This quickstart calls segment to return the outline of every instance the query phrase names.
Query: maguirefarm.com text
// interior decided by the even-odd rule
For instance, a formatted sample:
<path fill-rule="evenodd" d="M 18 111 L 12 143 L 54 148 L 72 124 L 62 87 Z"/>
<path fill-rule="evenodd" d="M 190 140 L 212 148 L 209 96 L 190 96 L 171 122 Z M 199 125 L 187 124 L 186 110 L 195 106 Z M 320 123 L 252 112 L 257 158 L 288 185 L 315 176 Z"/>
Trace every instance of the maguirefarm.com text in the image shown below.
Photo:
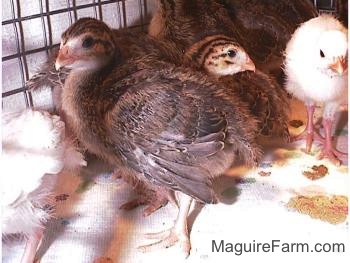
<path fill-rule="evenodd" d="M 341 253 L 345 252 L 345 243 L 316 243 L 312 244 L 306 243 L 291 243 L 283 242 L 280 240 L 271 240 L 271 242 L 257 242 L 254 240 L 251 242 L 239 243 L 235 243 L 225 242 L 225 240 L 212 240 L 211 249 L 212 253 L 233 253 L 238 256 L 242 255 L 244 253 L 255 253 L 264 252 L 266 253 L 273 252 L 298 253 L 308 252 L 311 253 L 319 253 L 323 252 L 328 253 Z"/>

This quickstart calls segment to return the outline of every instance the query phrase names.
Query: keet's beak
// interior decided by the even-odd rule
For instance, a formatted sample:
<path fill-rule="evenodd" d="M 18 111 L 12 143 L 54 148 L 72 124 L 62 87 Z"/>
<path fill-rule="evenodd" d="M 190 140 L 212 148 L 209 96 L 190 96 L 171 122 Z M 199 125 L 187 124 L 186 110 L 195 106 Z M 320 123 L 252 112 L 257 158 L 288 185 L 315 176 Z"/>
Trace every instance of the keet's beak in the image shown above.
<path fill-rule="evenodd" d="M 73 56 L 69 54 L 69 48 L 66 46 L 62 46 L 59 51 L 58 55 L 55 62 L 55 68 L 56 70 L 60 70 L 64 66 L 72 64 L 75 60 L 76 58 Z"/>
<path fill-rule="evenodd" d="M 255 73 L 255 65 L 252 60 L 248 57 L 247 58 L 245 63 L 242 67 L 242 69 L 245 70 L 254 71 Z"/>
<path fill-rule="evenodd" d="M 330 69 L 336 73 L 339 73 L 337 74 L 342 75 L 347 69 L 347 64 L 344 58 L 337 58 L 335 62 L 336 63 L 334 63 L 329 66 L 329 70 Z"/>

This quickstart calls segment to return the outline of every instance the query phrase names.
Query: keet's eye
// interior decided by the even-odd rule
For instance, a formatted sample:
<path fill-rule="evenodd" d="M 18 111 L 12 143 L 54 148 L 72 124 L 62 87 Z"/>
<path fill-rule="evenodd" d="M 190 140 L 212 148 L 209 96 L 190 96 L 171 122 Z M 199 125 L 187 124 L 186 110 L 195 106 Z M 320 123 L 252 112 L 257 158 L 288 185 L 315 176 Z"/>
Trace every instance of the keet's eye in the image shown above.
<path fill-rule="evenodd" d="M 323 59 L 325 56 L 325 55 L 323 51 L 321 49 L 320 51 L 320 55 Z"/>
<path fill-rule="evenodd" d="M 236 56 L 236 51 L 234 50 L 229 50 L 227 53 L 228 56 L 232 58 Z"/>
<path fill-rule="evenodd" d="M 94 43 L 94 39 L 92 37 L 89 37 L 85 38 L 82 44 L 82 47 L 87 48 L 88 48 L 92 47 Z"/>

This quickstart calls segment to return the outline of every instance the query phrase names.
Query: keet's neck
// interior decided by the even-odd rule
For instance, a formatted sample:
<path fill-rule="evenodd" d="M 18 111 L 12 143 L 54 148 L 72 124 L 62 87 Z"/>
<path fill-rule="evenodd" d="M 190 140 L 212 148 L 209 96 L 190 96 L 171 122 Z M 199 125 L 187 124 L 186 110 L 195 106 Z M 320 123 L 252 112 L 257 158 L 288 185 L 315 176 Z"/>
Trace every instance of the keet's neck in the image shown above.
<path fill-rule="evenodd" d="M 69 119 L 69 121 L 73 126 L 77 133 L 78 129 L 81 125 L 78 120 L 82 120 L 82 114 L 81 107 L 84 105 L 89 105 L 85 102 L 90 99 L 88 95 L 89 91 L 96 85 L 96 72 L 76 70 L 72 70 L 69 74 L 65 82 L 62 92 L 62 108 L 65 113 Z"/>

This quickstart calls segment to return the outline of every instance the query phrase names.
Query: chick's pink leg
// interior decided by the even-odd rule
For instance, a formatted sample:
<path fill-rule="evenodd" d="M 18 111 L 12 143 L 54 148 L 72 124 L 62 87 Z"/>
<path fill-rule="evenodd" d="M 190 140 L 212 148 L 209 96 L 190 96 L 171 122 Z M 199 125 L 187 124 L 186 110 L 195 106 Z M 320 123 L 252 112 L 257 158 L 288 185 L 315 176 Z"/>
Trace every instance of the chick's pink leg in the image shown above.
<path fill-rule="evenodd" d="M 340 152 L 333 148 L 332 143 L 332 134 L 331 136 L 333 120 L 331 119 L 324 119 L 323 124 L 325 132 L 325 142 L 322 150 L 319 156 L 317 157 L 320 159 L 326 158 L 336 165 L 340 165 L 342 163 L 341 162 L 338 157 L 340 155 L 348 155 L 345 153 Z"/>
<path fill-rule="evenodd" d="M 308 154 L 311 150 L 312 144 L 314 140 L 321 141 L 319 142 L 324 142 L 324 138 L 320 135 L 318 133 L 314 128 L 313 118 L 315 109 L 315 105 L 307 105 L 307 124 L 305 130 L 301 133 L 293 138 L 292 139 L 293 143 L 295 141 L 306 139 L 306 151 Z"/>
<path fill-rule="evenodd" d="M 33 261 L 35 260 L 35 256 L 40 242 L 42 238 L 44 230 L 43 228 L 38 228 L 33 235 L 31 235 L 27 241 L 24 254 L 23 255 L 21 261 L 21 263 L 27 263 L 40 262 L 38 261 Z"/>

